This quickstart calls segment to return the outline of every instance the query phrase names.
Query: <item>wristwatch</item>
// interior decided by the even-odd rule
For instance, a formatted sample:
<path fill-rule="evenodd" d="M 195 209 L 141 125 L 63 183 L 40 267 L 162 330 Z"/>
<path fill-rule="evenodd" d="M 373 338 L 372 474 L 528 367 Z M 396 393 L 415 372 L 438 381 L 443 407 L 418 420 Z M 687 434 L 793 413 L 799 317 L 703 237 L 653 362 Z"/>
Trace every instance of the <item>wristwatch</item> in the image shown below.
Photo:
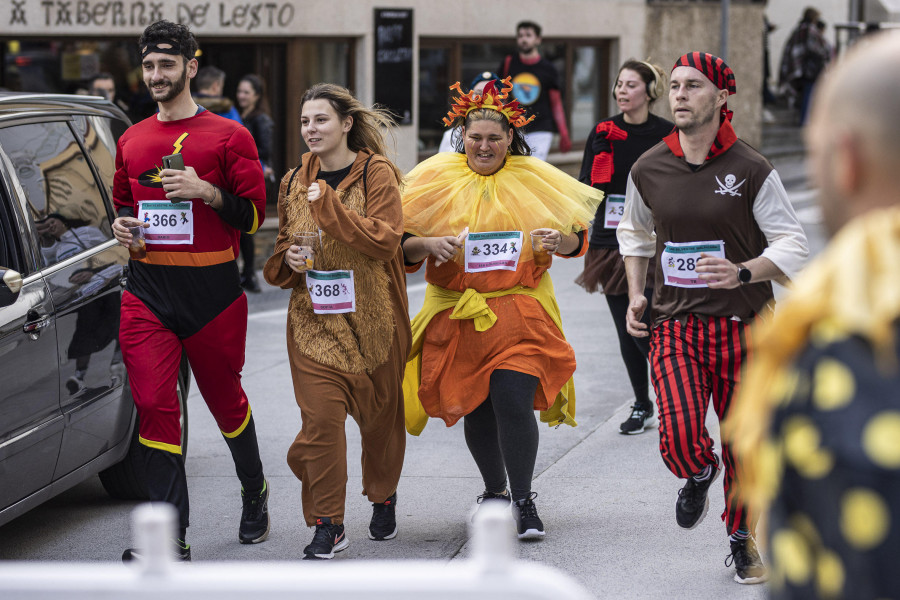
<path fill-rule="evenodd" d="M 748 269 L 742 264 L 737 264 L 738 269 L 737 278 L 741 285 L 747 284 L 751 282 L 752 276 L 752 272 Z"/>

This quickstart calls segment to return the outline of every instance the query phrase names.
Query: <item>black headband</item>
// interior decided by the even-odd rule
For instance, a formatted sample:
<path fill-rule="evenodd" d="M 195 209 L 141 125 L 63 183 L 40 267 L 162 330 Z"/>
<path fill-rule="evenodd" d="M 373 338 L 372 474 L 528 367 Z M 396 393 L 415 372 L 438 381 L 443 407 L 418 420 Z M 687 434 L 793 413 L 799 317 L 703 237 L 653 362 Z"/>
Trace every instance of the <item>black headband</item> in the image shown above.
<path fill-rule="evenodd" d="M 156 43 L 151 42 L 144 46 L 141 53 L 142 59 L 145 58 L 149 54 L 155 52 L 173 55 L 182 55 L 180 44 L 176 41 L 172 40 L 162 40 Z M 171 47 L 161 47 L 157 44 L 167 44 Z"/>

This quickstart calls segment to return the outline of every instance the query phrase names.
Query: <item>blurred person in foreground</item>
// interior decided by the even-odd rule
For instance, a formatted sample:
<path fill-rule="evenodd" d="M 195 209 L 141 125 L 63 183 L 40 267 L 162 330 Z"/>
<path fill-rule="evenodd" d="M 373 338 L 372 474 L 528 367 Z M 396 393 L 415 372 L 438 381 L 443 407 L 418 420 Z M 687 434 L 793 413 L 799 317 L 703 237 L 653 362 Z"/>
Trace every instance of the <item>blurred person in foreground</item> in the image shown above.
<path fill-rule="evenodd" d="M 604 200 L 598 208 L 591 232 L 590 245 L 585 256 L 584 270 L 575 281 L 590 293 L 600 290 L 605 297 L 616 328 L 620 352 L 635 397 L 629 417 L 620 425 L 620 433 L 628 435 L 640 434 L 658 423 L 649 393 L 649 338 L 629 335 L 626 325 L 626 315 L 629 301 L 625 268 L 616 236 L 616 228 L 622 215 L 627 181 L 631 167 L 640 156 L 672 132 L 674 124 L 650 113 L 650 107 L 666 90 L 666 76 L 661 68 L 648 62 L 630 59 L 621 66 L 613 89 L 613 96 L 621 113 L 599 122 L 590 132 L 585 147 L 579 180 L 604 192 Z M 649 325 L 656 263 L 651 263 L 648 269 L 645 293 L 649 303 L 642 320 Z"/>
<path fill-rule="evenodd" d="M 724 471 L 725 521 L 731 552 L 725 563 L 735 567 L 734 580 L 741 584 L 763 583 L 767 575 L 753 538 L 755 523 L 738 494 L 739 480 L 730 444 L 722 444 L 720 459 L 705 421 L 711 403 L 720 422 L 728 416 L 748 355 L 750 324 L 771 314 L 774 301 L 771 281 L 791 279 L 801 268 L 808 253 L 807 240 L 776 171 L 764 157 L 736 136 L 726 98 L 736 92 L 735 74 L 721 58 L 702 52 L 690 52 L 678 58 L 670 74 L 669 100 L 677 130 L 639 158 L 629 175 L 623 216 L 616 233 L 624 259 L 630 300 L 627 316 L 628 332 L 639 337 L 651 336 L 650 363 L 659 412 L 660 453 L 669 471 L 686 481 L 675 503 L 675 521 L 683 529 L 693 529 L 704 519 L 709 507 L 708 493 L 714 480 Z M 640 320 L 647 307 L 645 279 L 649 261 L 658 260 L 651 328 Z"/>
<path fill-rule="evenodd" d="M 772 565 L 771 589 L 775 598 L 884 598 L 900 596 L 900 418 L 900 186 L 900 116 L 900 31 L 861 40 L 824 78 L 814 97 L 807 134 L 809 172 L 819 191 L 825 225 L 832 238 L 823 253 L 801 275 L 772 321 L 761 324 L 754 337 L 755 351 L 733 414 L 722 432 L 731 437 L 744 469 L 747 500 L 758 510 L 769 510 L 768 542 Z"/>

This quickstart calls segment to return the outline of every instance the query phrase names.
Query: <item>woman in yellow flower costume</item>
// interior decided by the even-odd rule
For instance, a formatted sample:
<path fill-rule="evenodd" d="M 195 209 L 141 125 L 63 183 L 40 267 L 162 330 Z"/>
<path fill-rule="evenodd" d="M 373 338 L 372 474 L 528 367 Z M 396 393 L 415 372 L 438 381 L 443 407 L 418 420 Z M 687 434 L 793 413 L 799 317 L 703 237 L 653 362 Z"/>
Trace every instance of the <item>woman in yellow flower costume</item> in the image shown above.
<path fill-rule="evenodd" d="M 499 90 L 491 81 L 481 95 L 463 94 L 458 83 L 450 88 L 459 94 L 444 124 L 462 127 L 456 153 L 441 153 L 419 164 L 407 176 L 403 201 L 405 232 L 403 248 L 408 271 L 415 271 L 426 261 L 427 292 L 423 308 L 413 322 L 413 343 L 404 383 L 408 431 L 419 434 L 429 416 L 442 418 L 449 427 L 463 417 L 466 442 L 484 480 L 486 490 L 478 499 L 512 500 L 519 538 L 542 538 L 544 526 L 538 516 L 531 487 L 539 436 L 533 410 L 542 410 L 542 419 L 552 425 L 564 423 L 574 426 L 574 351 L 565 339 L 548 269 L 553 256 L 580 257 L 587 249 L 586 233 L 603 194 L 532 156 L 520 129 L 528 122 L 516 101 L 504 102 L 512 86 L 506 78 Z"/>

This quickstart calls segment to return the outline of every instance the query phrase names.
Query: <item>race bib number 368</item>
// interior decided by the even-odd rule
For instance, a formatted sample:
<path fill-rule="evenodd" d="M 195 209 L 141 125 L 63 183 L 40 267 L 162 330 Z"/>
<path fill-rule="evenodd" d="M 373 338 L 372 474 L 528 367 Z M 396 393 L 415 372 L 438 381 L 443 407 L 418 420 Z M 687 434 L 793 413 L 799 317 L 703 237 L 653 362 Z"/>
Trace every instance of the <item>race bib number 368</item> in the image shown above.
<path fill-rule="evenodd" d="M 661 265 L 663 272 L 665 285 L 686 288 L 699 288 L 708 287 L 707 282 L 699 278 L 696 272 L 697 262 L 703 254 L 721 258 L 725 258 L 724 241 L 720 240 L 681 243 L 666 242 L 664 251 L 662 252 Z"/>
<path fill-rule="evenodd" d="M 331 314 L 355 312 L 355 291 L 353 271 L 348 270 L 324 271 L 308 270 L 306 274 L 306 282 L 314 312 L 318 314 Z"/>
<path fill-rule="evenodd" d="M 137 217 L 142 221 L 149 224 L 149 228 L 144 229 L 145 238 L 148 243 L 171 244 L 192 244 L 194 235 L 192 206 L 192 202 L 181 202 L 173 203 L 167 200 L 161 201 L 139 201 L 139 211 Z"/>

